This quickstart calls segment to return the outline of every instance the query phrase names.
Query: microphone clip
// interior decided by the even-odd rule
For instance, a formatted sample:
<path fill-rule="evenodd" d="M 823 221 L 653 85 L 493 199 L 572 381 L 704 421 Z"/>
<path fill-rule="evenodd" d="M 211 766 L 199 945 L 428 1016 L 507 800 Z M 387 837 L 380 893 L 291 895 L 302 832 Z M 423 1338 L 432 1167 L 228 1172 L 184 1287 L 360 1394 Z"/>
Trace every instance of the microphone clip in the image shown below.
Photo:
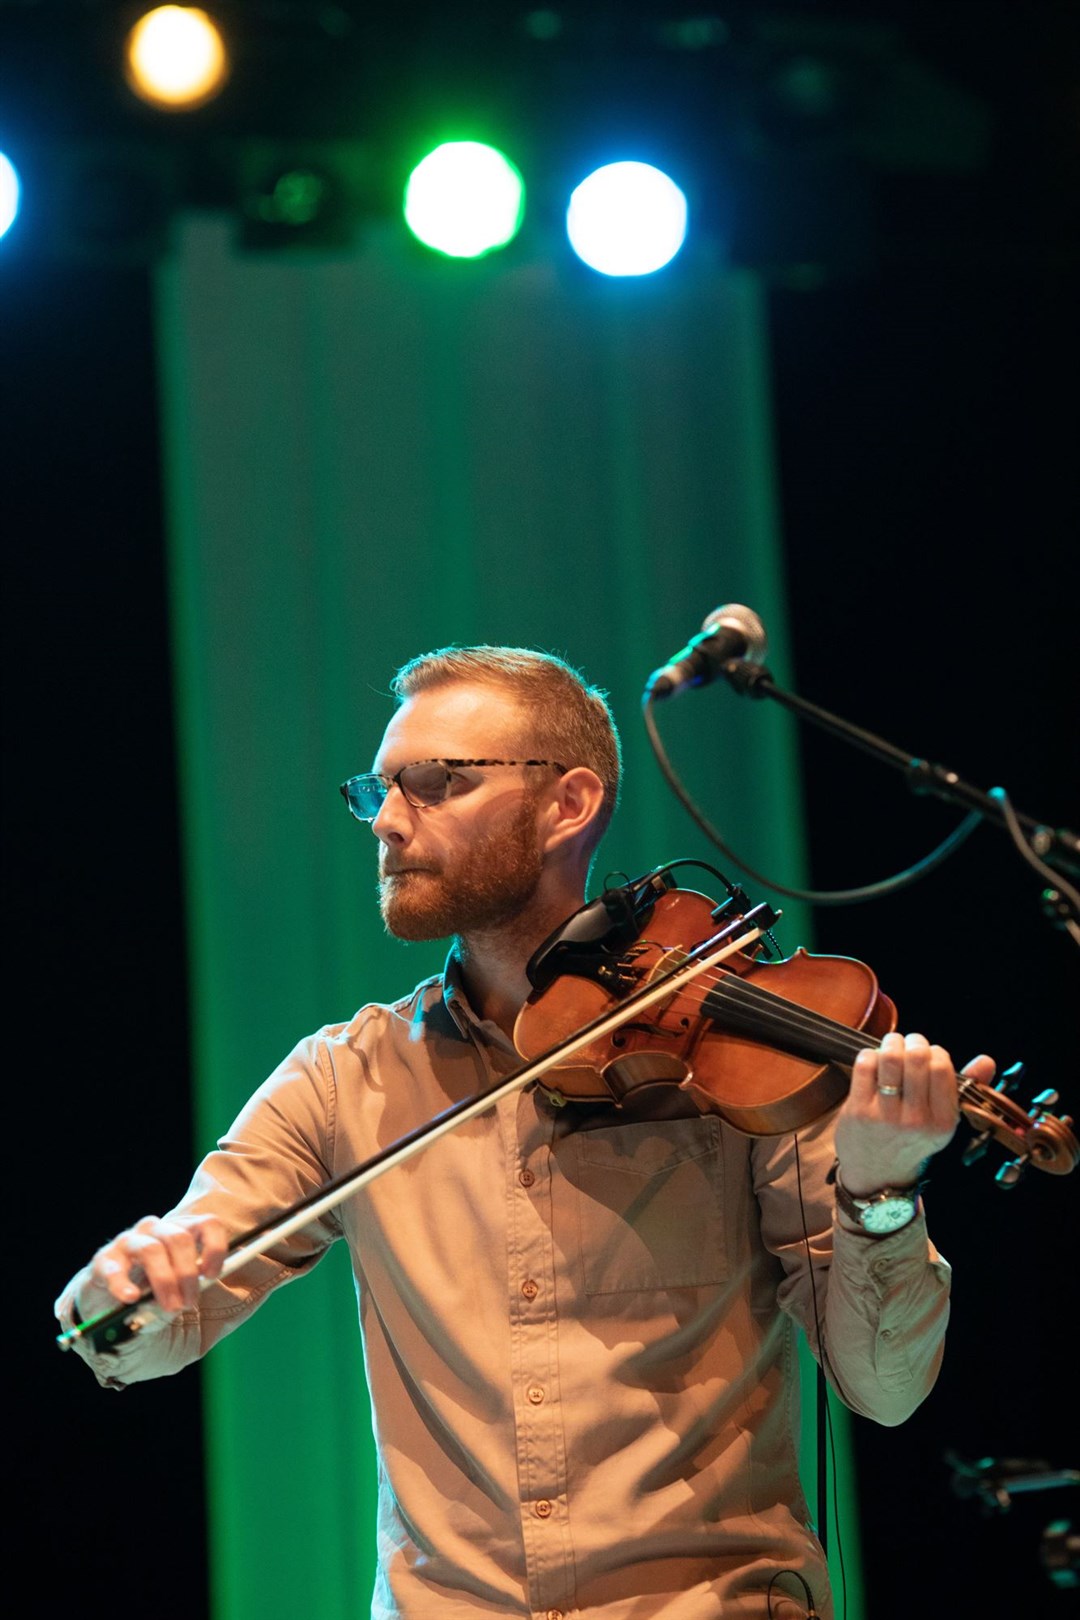
<path fill-rule="evenodd" d="M 756 663 L 744 658 L 732 658 L 720 666 L 720 671 L 739 695 L 761 698 L 766 695 L 766 687 L 772 684 L 773 677 L 764 664 Z"/>

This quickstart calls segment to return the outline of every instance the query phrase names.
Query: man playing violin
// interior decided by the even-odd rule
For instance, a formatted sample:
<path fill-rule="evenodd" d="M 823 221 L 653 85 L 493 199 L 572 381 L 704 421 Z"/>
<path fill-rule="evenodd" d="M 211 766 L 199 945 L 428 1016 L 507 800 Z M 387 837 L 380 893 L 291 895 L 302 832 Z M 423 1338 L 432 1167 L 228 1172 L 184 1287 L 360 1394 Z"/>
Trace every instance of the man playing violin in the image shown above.
<path fill-rule="evenodd" d="M 246 1106 L 171 1214 L 144 1218 L 100 1249 L 56 1304 L 64 1328 L 151 1291 L 156 1307 L 136 1333 L 76 1343 L 102 1383 L 113 1388 L 180 1369 L 241 1323 L 273 1289 L 311 1269 L 338 1237 L 352 1252 L 381 1467 L 375 1619 L 475 1620 L 492 1615 L 627 1620 L 786 1616 L 831 1613 L 824 1557 L 811 1529 L 796 1470 L 796 1327 L 803 1329 L 835 1392 L 855 1411 L 887 1425 L 904 1421 L 935 1383 L 948 1312 L 949 1270 L 928 1239 L 917 1183 L 925 1161 L 949 1142 L 958 1121 L 957 1079 L 948 1054 L 918 1035 L 891 1034 L 858 1056 L 843 1105 L 796 1134 L 749 1138 L 669 1086 L 626 1101 L 573 1107 L 541 1083 L 514 1092 L 217 1282 L 229 1242 L 522 1064 L 512 1039 L 534 951 L 584 902 L 589 868 L 619 795 L 620 743 L 604 697 L 559 659 L 517 648 L 448 648 L 410 661 L 393 682 L 398 703 L 369 772 L 342 786 L 351 810 L 379 840 L 379 897 L 386 929 L 403 940 L 454 938 L 446 970 L 394 1005 L 372 1005 L 302 1041 Z M 966 1071 L 988 1081 L 994 1065 L 980 1057 Z"/>

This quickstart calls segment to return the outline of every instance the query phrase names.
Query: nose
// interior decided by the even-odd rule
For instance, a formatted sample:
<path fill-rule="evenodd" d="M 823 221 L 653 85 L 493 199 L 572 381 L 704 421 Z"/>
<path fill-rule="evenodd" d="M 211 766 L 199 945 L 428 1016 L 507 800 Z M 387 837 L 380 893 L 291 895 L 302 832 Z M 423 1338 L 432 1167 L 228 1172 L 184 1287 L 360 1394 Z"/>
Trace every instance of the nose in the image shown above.
<path fill-rule="evenodd" d="M 411 807 L 396 783 L 391 783 L 387 795 L 370 825 L 375 836 L 387 846 L 403 847 L 410 841 L 413 831 L 413 820 Z"/>

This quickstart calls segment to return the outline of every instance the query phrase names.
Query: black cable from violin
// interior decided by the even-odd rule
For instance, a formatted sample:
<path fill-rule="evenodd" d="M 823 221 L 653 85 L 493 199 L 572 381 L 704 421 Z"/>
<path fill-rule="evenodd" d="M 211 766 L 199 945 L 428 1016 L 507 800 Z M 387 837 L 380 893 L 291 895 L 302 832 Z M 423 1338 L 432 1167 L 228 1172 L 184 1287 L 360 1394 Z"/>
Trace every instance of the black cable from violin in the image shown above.
<path fill-rule="evenodd" d="M 727 892 L 727 902 L 713 911 L 715 919 L 729 906 L 735 914 L 745 913 L 752 903 L 743 888 L 735 884 L 715 865 L 697 858 L 681 857 L 664 863 L 652 869 L 641 878 L 633 880 L 623 871 L 610 871 L 605 875 L 602 898 L 618 893 L 624 894 L 628 908 L 636 909 L 638 898 L 659 879 L 679 868 L 690 867 L 709 873 L 721 883 Z M 762 930 L 762 938 L 767 941 L 777 957 L 782 957 L 783 953 L 771 927 Z M 619 877 L 624 881 L 618 885 L 612 881 Z M 673 880 L 671 887 L 679 887 Z"/>
<path fill-rule="evenodd" d="M 818 1519 L 818 1538 L 828 1562 L 827 1508 L 828 1500 L 828 1461 L 832 1466 L 832 1508 L 841 1581 L 841 1608 L 845 1620 L 848 1606 L 848 1590 L 842 1538 L 840 1533 L 835 1440 L 823 1361 L 824 1356 L 823 1333 L 819 1312 L 812 1252 L 806 1220 L 798 1132 L 792 1135 L 799 1205 L 811 1292 L 811 1301 L 817 1345 L 816 1370 L 816 1440 Z M 784 1571 L 796 1576 L 804 1586 L 810 1606 L 806 1620 L 816 1616 L 812 1595 L 803 1577 L 796 1571 Z M 772 1613 L 770 1580 L 769 1591 L 769 1612 Z"/>
<path fill-rule="evenodd" d="M 790 1569 L 784 1569 L 775 1572 L 768 1583 L 767 1592 L 768 1613 L 771 1620 L 773 1613 L 773 1598 L 772 1589 L 775 1583 L 783 1576 L 790 1576 L 799 1581 L 803 1588 L 808 1606 L 806 1613 L 806 1620 L 821 1620 L 815 1605 L 813 1595 L 808 1583 L 798 1570 Z"/>
<path fill-rule="evenodd" d="M 608 881 L 615 876 L 625 879 L 624 884 L 617 886 L 632 890 L 639 889 L 657 877 L 687 866 L 708 872 L 720 882 L 727 892 L 729 898 L 736 898 L 742 892 L 725 874 L 712 864 L 695 858 L 683 857 L 662 864 L 652 869 L 643 877 L 632 881 L 625 872 L 609 872 L 605 878 L 604 890 L 614 886 Z"/>

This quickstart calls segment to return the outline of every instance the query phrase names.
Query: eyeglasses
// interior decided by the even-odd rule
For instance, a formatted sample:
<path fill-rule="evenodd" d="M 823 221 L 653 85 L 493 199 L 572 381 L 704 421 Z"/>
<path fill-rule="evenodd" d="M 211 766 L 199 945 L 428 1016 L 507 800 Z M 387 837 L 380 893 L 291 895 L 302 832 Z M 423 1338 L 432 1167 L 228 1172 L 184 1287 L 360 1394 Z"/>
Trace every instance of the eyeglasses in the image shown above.
<path fill-rule="evenodd" d="M 451 794 L 451 787 L 456 770 L 472 767 L 550 767 L 562 775 L 568 768 L 558 763 L 545 760 L 451 759 L 432 759 L 407 764 L 392 776 L 375 773 L 360 774 L 347 780 L 339 788 L 352 815 L 361 822 L 373 822 L 393 785 L 397 785 L 407 802 L 417 808 L 430 808 L 445 801 Z"/>

